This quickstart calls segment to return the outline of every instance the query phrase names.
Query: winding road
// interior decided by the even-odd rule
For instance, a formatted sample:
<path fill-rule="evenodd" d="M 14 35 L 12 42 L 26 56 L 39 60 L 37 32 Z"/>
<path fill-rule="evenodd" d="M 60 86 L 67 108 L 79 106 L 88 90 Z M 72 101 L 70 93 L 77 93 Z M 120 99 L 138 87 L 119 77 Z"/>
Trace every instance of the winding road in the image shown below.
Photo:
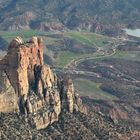
<path fill-rule="evenodd" d="M 78 64 L 86 60 L 96 59 L 100 58 L 104 58 L 112 56 L 116 54 L 116 48 L 123 43 L 118 43 L 120 44 L 117 44 L 111 47 L 112 51 L 111 53 L 105 52 L 105 50 L 103 50 L 99 47 L 98 47 L 96 52 L 96 56 L 82 58 L 76 59 L 71 60 L 64 68 L 68 68 L 71 69 L 76 67 L 77 65 L 78 67 Z"/>
<path fill-rule="evenodd" d="M 99 78 L 100 76 L 98 73 L 86 71 L 82 71 L 75 68 L 80 64 L 80 63 L 86 61 L 84 60 L 88 60 L 100 58 L 104 58 L 112 56 L 116 53 L 116 48 L 119 44 L 120 46 L 120 43 L 111 47 L 112 48 L 112 52 L 110 53 L 104 51 L 106 50 L 102 50 L 99 46 L 97 49 L 96 54 L 96 56 L 82 58 L 76 59 L 71 60 L 64 68 L 61 68 L 53 69 L 57 72 L 62 72 L 68 74 L 77 74 L 89 76 L 95 76 Z M 95 54 L 95 53 L 93 54 L 94 56 Z"/>
<path fill-rule="evenodd" d="M 101 58 L 105 58 L 110 57 L 116 54 L 116 49 L 119 45 L 123 45 L 125 43 L 121 42 L 116 44 L 114 43 L 113 47 L 112 45 L 110 48 L 111 51 L 106 50 L 102 50 L 99 46 L 97 49 L 96 54 L 96 56 L 82 58 L 76 59 L 71 60 L 65 67 L 61 69 L 61 68 L 56 70 L 55 68 L 55 71 L 60 72 L 62 72 L 66 74 L 74 74 L 86 76 L 90 76 L 98 78 L 102 77 L 101 76 L 101 75 L 95 72 L 87 71 L 80 70 L 76 68 L 79 64 L 87 60 L 89 60 Z M 117 73 L 118 73 L 118 77 L 123 77 L 123 80 L 135 83 L 140 83 L 140 81 L 131 76 L 124 73 L 119 70 L 112 65 L 102 64 L 99 65 L 101 66 L 108 67 Z M 93 54 L 94 56 L 95 54 L 95 53 Z M 96 65 L 95 67 L 97 67 Z"/>

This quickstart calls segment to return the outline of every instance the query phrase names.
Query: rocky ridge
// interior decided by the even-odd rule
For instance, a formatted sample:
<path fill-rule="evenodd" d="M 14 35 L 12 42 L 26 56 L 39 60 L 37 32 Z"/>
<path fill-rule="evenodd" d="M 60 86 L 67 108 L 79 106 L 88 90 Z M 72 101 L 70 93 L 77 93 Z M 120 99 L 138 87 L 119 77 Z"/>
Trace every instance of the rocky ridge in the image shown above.
<path fill-rule="evenodd" d="M 43 56 L 43 43 L 42 39 L 37 37 L 33 37 L 29 42 L 24 42 L 21 37 L 16 37 L 9 45 L 7 54 L 0 62 L 0 112 L 6 113 L 13 112 L 18 112 L 25 115 L 29 121 L 32 126 L 38 128 L 36 129 L 41 129 L 45 128 L 50 124 L 54 122 L 59 120 L 59 116 L 62 112 L 67 111 L 71 113 L 75 111 L 79 111 L 85 113 L 87 112 L 86 107 L 82 104 L 82 100 L 76 95 L 74 91 L 74 87 L 71 79 L 69 78 L 61 79 L 57 77 L 57 76 L 49 66 L 44 65 Z"/>

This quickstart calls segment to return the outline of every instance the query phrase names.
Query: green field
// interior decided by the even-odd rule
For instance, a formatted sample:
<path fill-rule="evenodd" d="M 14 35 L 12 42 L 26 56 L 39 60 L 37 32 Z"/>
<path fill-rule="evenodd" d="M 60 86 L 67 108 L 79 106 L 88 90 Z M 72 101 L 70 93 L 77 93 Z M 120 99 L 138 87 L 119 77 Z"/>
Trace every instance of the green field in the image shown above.
<path fill-rule="evenodd" d="M 102 48 L 110 46 L 108 45 L 113 42 L 114 40 L 115 42 L 115 40 L 105 36 L 94 33 L 84 32 L 66 32 L 65 35 L 66 36 L 70 37 L 77 40 L 78 41 L 84 44 L 90 45 L 99 48 L 97 47 L 102 47 Z"/>
<path fill-rule="evenodd" d="M 111 100 L 116 100 L 117 98 L 117 97 L 110 94 L 106 92 L 105 92 L 101 89 L 100 88 L 100 84 L 95 83 L 89 80 L 81 78 L 77 78 L 79 79 L 75 79 L 74 82 L 75 88 L 78 92 L 80 95 L 81 96 L 88 96 L 92 98 L 98 99 Z"/>
<path fill-rule="evenodd" d="M 124 51 L 126 52 L 117 51 L 115 55 L 111 56 L 111 58 L 118 58 L 128 60 L 136 61 L 140 61 L 140 52 L 138 51 Z"/>
<path fill-rule="evenodd" d="M 25 41 L 28 40 L 33 36 L 37 36 L 42 37 L 46 45 L 51 44 L 55 44 L 55 45 L 57 44 L 57 40 L 58 40 L 60 39 L 49 37 L 48 35 L 54 34 L 52 33 L 43 31 L 35 30 L 21 30 L 19 31 L 0 31 L 0 36 L 4 39 L 9 42 L 13 39 L 18 36 L 22 37 Z"/>
<path fill-rule="evenodd" d="M 88 54 L 76 53 L 68 51 L 62 51 L 60 52 L 59 52 L 57 60 L 57 66 L 60 67 L 64 67 L 65 66 L 73 60 L 78 60 L 76 61 L 80 60 L 79 61 L 82 59 L 85 59 L 89 57 L 94 57 L 98 55 L 95 53 Z"/>
<path fill-rule="evenodd" d="M 25 39 L 29 38 L 33 36 L 45 36 L 49 33 L 45 32 L 44 32 L 36 30 L 21 30 L 19 31 L 0 31 L 0 36 L 1 36 L 6 40 L 9 42 L 10 41 L 17 36 L 19 36 Z"/>
<path fill-rule="evenodd" d="M 111 58 L 117 59 L 121 59 L 135 61 L 140 61 L 140 52 L 136 51 L 115 51 L 117 52 L 113 55 L 109 56 L 105 56 L 101 57 L 103 56 L 99 57 L 91 58 L 91 60 L 95 61 L 93 62 L 97 61 L 101 61 L 105 59 L 113 59 Z"/>

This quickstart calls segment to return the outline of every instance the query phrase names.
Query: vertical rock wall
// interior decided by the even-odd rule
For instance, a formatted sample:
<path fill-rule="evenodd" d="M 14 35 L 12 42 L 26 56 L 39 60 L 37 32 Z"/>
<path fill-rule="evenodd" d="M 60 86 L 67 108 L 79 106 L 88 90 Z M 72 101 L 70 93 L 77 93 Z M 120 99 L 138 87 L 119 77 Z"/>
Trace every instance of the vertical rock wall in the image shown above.
<path fill-rule="evenodd" d="M 42 129 L 47 127 L 48 125 L 54 123 L 52 122 L 58 121 L 60 113 L 64 110 L 68 111 L 72 113 L 75 111 L 80 111 L 85 113 L 86 111 L 79 97 L 75 95 L 72 80 L 66 79 L 61 81 L 57 77 L 55 73 L 51 70 L 49 66 L 44 65 L 43 58 L 43 44 L 41 38 L 34 37 L 28 42 L 24 43 L 21 37 L 17 37 L 10 43 L 7 54 L 0 62 L 0 88 L 1 86 L 0 93 L 0 112 L 5 112 L 20 111 L 20 113 L 27 115 L 29 120 L 33 126 L 38 129 Z M 11 105 L 11 101 L 15 104 Z M 6 98 L 9 97 L 9 100 Z M 12 97 L 14 100 L 12 101 Z"/>

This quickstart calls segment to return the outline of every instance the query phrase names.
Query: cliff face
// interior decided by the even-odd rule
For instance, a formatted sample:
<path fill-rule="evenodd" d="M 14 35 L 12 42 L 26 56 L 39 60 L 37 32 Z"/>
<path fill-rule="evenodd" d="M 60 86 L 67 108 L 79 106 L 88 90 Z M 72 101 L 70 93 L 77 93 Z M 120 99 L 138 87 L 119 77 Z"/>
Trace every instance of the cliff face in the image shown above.
<path fill-rule="evenodd" d="M 86 114 L 86 109 L 82 103 L 81 99 L 75 95 L 72 81 L 69 78 L 64 80 L 60 80 L 57 76 L 51 69 L 49 66 L 44 65 L 43 60 L 43 43 L 40 38 L 34 37 L 28 42 L 24 43 L 21 37 L 17 37 L 10 43 L 7 54 L 0 62 L 0 112 L 19 112 L 28 116 L 28 118 L 32 125 L 36 127 L 37 129 L 41 129 L 45 128 L 50 124 L 59 119 L 59 114 L 64 111 L 67 111 L 73 113 L 73 111 L 80 111 Z"/>

